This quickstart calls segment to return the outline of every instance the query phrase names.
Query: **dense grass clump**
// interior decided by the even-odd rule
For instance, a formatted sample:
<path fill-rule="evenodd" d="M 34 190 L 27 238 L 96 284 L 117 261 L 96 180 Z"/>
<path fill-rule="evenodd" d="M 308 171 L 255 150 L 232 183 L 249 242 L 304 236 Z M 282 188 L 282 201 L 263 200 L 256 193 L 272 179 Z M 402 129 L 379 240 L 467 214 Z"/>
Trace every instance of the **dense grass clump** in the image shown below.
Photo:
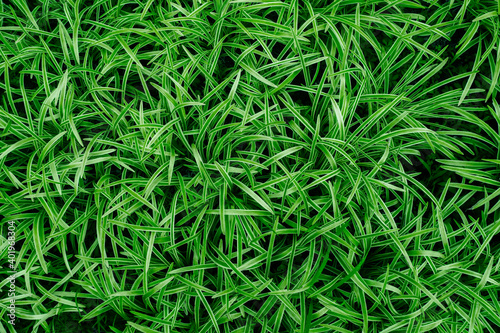
<path fill-rule="evenodd" d="M 270 1 L 238 0 L 193 1 L 115 0 L 1 0 L 0 5 L 0 273 L 0 332 L 113 332 L 117 333 L 232 332 L 369 333 L 408 332 L 500 332 L 500 102 L 500 0 L 417 1 L 348 0 Z M 15 320 L 8 316 L 15 303 Z"/>

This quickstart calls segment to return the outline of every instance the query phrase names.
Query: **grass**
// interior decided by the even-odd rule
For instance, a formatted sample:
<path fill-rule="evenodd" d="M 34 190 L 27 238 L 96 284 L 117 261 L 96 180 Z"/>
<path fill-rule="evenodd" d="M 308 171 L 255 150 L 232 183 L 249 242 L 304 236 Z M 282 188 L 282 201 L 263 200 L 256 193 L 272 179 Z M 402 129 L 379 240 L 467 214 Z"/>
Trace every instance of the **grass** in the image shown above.
<path fill-rule="evenodd" d="M 500 34 L 500 0 L 310 1 L 226 1 L 80 0 L 50 1 L 1 0 L 0 5 L 0 185 L 1 271 L 0 332 L 236 332 L 293 332 L 308 333 L 331 332 L 498 332 L 500 328 L 500 131 Z M 15 268 L 16 325 L 8 318 L 10 264 Z M 15 260 L 9 259 L 9 227 L 15 224 Z"/>

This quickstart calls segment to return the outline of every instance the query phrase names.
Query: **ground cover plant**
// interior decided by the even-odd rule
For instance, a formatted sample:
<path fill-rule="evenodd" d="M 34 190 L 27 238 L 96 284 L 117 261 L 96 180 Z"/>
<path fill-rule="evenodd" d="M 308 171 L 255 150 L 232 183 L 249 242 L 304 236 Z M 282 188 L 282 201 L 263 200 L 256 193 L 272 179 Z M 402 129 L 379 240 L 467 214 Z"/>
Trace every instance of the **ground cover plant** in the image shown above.
<path fill-rule="evenodd" d="M 500 0 L 419 1 L 415 0 L 204 1 L 104 0 L 0 0 L 0 273 L 0 332 L 238 332 L 444 332 L 500 332 L 500 162 L 499 150 Z"/>

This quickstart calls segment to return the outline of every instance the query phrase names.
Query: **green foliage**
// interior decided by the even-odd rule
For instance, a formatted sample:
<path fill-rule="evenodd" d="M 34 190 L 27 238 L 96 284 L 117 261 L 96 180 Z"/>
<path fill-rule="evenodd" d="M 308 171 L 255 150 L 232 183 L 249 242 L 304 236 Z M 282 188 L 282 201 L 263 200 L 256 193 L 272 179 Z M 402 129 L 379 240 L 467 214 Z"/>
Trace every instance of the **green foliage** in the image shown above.
<path fill-rule="evenodd" d="M 228 1 L 78 0 L 50 1 L 2 0 L 0 8 L 0 183 L 1 273 L 0 332 L 303 332 L 497 332 L 500 328 L 500 153 L 500 83 L 500 0 L 417 1 L 341 0 Z M 16 326 L 7 318 L 11 264 L 16 272 Z M 8 227 L 15 221 L 15 261 L 9 261 Z"/>

